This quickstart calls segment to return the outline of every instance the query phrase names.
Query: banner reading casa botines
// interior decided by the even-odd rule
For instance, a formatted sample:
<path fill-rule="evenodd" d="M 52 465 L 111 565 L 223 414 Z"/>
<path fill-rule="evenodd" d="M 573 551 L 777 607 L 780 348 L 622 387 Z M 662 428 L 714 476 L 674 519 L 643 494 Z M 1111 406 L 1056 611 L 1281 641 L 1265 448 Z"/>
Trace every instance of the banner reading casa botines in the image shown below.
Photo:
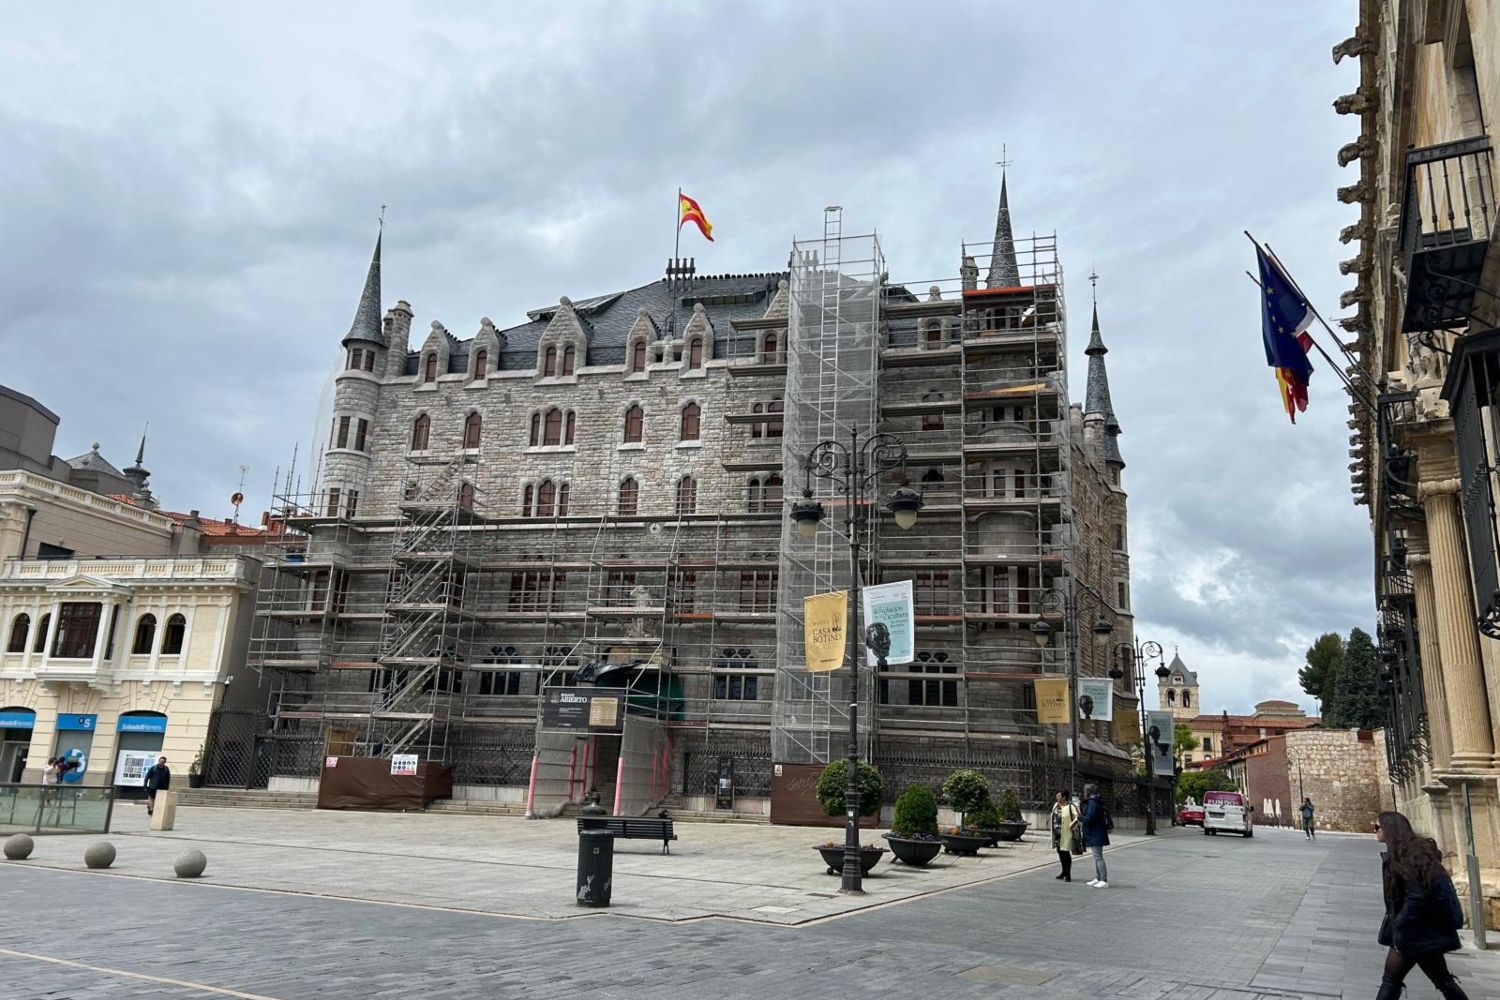
<path fill-rule="evenodd" d="M 1067 678 L 1039 678 L 1034 681 L 1038 720 L 1039 724 L 1055 724 L 1069 722 L 1069 686 Z"/>
<path fill-rule="evenodd" d="M 810 672 L 826 672 L 838 669 L 842 664 L 846 648 L 848 606 L 846 590 L 809 596 L 804 599 L 804 640 L 806 669 Z"/>

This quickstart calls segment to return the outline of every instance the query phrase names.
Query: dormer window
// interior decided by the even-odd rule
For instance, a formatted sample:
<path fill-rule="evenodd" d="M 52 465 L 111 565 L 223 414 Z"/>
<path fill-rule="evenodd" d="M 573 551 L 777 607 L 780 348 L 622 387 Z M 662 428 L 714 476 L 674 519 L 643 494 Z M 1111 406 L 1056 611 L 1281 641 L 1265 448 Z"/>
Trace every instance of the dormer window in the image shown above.
<path fill-rule="evenodd" d="M 546 377 L 556 376 L 558 355 L 556 347 L 547 347 L 543 356 L 542 375 Z"/>
<path fill-rule="evenodd" d="M 423 369 L 423 381 L 427 383 L 435 382 L 437 375 L 437 356 L 434 354 L 428 354 L 424 356 Z"/>
<path fill-rule="evenodd" d="M 488 369 L 488 353 L 486 349 L 481 348 L 475 353 L 474 372 L 474 378 L 478 379 L 486 377 Z"/>
<path fill-rule="evenodd" d="M 763 345 L 763 354 L 762 359 L 764 363 L 773 364 L 777 362 L 777 358 L 779 343 L 776 333 L 767 333 L 764 338 Z"/>
<path fill-rule="evenodd" d="M 630 373 L 639 373 L 645 371 L 647 363 L 647 346 L 644 340 L 638 340 L 633 347 L 629 369 Z"/>
<path fill-rule="evenodd" d="M 688 355 L 687 368 L 690 370 L 697 370 L 702 368 L 703 364 L 703 352 L 704 346 L 702 337 L 695 337 L 689 342 L 688 349 Z"/>
<path fill-rule="evenodd" d="M 573 375 L 575 371 L 576 359 L 576 348 L 570 345 L 565 348 L 562 354 L 562 362 L 560 374 L 565 377 Z"/>

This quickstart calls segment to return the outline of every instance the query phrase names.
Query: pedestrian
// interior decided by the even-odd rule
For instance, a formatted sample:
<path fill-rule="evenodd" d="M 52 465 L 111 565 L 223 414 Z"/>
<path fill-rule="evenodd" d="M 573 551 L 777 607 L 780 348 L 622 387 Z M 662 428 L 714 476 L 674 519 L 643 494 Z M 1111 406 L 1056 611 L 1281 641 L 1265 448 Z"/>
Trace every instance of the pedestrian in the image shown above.
<path fill-rule="evenodd" d="M 1382 811 L 1375 824 L 1376 839 L 1387 847 L 1381 858 L 1386 913 L 1377 940 L 1389 948 L 1376 1000 L 1399 1000 L 1405 978 L 1413 967 L 1418 965 L 1446 1000 L 1467 1000 L 1467 995 L 1447 968 L 1444 953 L 1461 948 L 1457 932 L 1464 920 L 1454 884 L 1442 865 L 1440 853 L 1433 839 L 1417 835 L 1404 815 L 1393 811 Z"/>
<path fill-rule="evenodd" d="M 1070 882 L 1074 847 L 1081 844 L 1081 832 L 1079 828 L 1079 814 L 1071 799 L 1070 792 L 1060 790 L 1056 793 L 1054 805 L 1051 812 L 1052 845 L 1058 856 L 1062 872 L 1055 879 Z"/>
<path fill-rule="evenodd" d="M 50 757 L 47 762 L 46 766 L 42 773 L 42 785 L 48 785 L 55 784 L 58 779 L 58 775 L 57 768 L 58 758 L 54 757 Z"/>
<path fill-rule="evenodd" d="M 167 759 L 164 755 L 159 757 L 157 763 L 145 772 L 143 782 L 148 794 L 148 804 L 147 808 L 148 816 L 153 814 L 157 792 L 170 789 L 171 773 L 167 765 Z"/>
<path fill-rule="evenodd" d="M 1104 847 L 1109 844 L 1108 830 L 1112 825 L 1106 804 L 1098 793 L 1097 784 L 1086 784 L 1083 790 L 1084 799 L 1080 819 L 1081 832 L 1084 845 L 1092 851 L 1096 875 L 1087 885 L 1098 888 L 1108 888 L 1107 868 L 1104 858 Z"/>
<path fill-rule="evenodd" d="M 1314 818 L 1314 806 L 1309 797 L 1305 797 L 1299 808 L 1302 828 L 1307 839 L 1315 839 Z"/>

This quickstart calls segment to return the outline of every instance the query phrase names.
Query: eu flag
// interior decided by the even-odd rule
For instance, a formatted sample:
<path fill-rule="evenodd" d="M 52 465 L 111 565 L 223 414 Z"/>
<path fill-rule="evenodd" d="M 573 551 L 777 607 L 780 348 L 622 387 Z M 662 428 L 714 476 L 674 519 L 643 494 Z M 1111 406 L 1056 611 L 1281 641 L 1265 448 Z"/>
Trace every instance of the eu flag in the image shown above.
<path fill-rule="evenodd" d="M 1308 385 L 1313 368 L 1306 354 L 1312 346 L 1312 338 L 1305 332 L 1313 318 L 1313 310 L 1278 265 L 1268 257 L 1264 250 L 1257 246 L 1257 250 L 1263 297 L 1263 335 L 1267 364 L 1276 370 L 1284 406 L 1294 424 L 1297 411 L 1306 411 L 1308 400 Z"/>

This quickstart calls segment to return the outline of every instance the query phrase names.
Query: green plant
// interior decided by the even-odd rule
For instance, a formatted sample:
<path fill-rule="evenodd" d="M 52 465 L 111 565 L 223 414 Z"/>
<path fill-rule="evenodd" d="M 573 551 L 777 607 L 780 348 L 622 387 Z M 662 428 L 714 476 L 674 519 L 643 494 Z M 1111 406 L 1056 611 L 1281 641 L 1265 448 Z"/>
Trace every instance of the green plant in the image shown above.
<path fill-rule="evenodd" d="M 201 745 L 189 766 L 189 774 L 194 775 L 201 774 L 204 765 L 206 745 Z"/>
<path fill-rule="evenodd" d="M 848 779 L 847 760 L 839 759 L 826 766 L 821 773 L 816 786 L 816 798 L 827 816 L 844 816 Z M 865 816 L 875 815 L 879 810 L 882 786 L 882 780 L 878 770 L 865 762 L 859 762 L 857 774 L 861 792 L 860 815 Z"/>
<path fill-rule="evenodd" d="M 935 836 L 937 832 L 937 800 L 930 788 L 920 785 L 910 785 L 902 793 L 895 805 L 891 831 L 896 837 L 909 838 L 919 835 Z"/>
<path fill-rule="evenodd" d="M 1007 788 L 1001 792 L 997 802 L 997 808 L 1001 821 L 1020 821 L 1022 817 L 1021 806 L 1017 795 L 1013 789 Z"/>
<path fill-rule="evenodd" d="M 1219 790 L 1224 791 L 1234 791 L 1239 790 L 1232 778 L 1223 770 L 1212 769 L 1196 771 L 1185 771 L 1177 780 L 1174 795 L 1176 802 L 1180 804 L 1190 796 L 1198 803 L 1202 804 L 1205 791 Z"/>
<path fill-rule="evenodd" d="M 963 814 L 977 808 L 990 798 L 988 781 L 980 772 L 970 769 L 961 769 L 953 772 L 948 776 L 943 785 L 943 794 L 953 809 Z"/>
<path fill-rule="evenodd" d="M 975 808 L 965 813 L 963 825 L 967 828 L 982 830 L 994 830 L 998 828 L 1002 821 L 1001 813 L 993 800 L 987 798 Z"/>

